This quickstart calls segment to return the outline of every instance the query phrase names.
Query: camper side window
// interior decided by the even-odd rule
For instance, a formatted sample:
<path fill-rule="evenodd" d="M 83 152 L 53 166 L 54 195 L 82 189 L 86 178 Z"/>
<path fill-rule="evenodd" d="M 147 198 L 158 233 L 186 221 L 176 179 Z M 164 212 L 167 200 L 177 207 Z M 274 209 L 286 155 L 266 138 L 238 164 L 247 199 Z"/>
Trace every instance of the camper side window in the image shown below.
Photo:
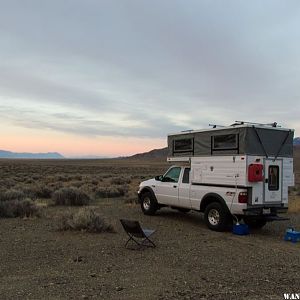
<path fill-rule="evenodd" d="M 192 152 L 194 147 L 194 143 L 193 138 L 184 138 L 186 139 L 174 140 L 173 149 L 174 153 L 179 152 Z"/>
<path fill-rule="evenodd" d="M 238 148 L 238 135 L 236 134 L 229 134 L 225 135 L 217 135 L 212 137 L 212 150 L 216 151 L 221 150 L 237 150 Z"/>

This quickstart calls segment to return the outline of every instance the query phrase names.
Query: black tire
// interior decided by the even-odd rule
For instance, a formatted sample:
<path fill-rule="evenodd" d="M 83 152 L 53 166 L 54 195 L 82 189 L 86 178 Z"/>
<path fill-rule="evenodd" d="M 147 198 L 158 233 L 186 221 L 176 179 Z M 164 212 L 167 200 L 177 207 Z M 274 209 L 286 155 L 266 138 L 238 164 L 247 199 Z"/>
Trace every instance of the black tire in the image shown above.
<path fill-rule="evenodd" d="M 266 220 L 262 218 L 244 217 L 243 220 L 244 218 L 244 223 L 247 224 L 250 228 L 255 229 L 260 229 L 265 226 L 267 222 L 266 221 Z"/>
<path fill-rule="evenodd" d="M 183 213 L 187 213 L 191 210 L 190 209 L 184 208 L 178 207 L 180 208 L 176 208 L 179 212 Z"/>
<path fill-rule="evenodd" d="M 204 213 L 205 222 L 209 229 L 216 231 L 224 231 L 229 229 L 232 224 L 232 218 L 227 208 L 227 207 L 218 202 L 213 202 L 208 205 L 207 206 Z"/>
<path fill-rule="evenodd" d="M 150 192 L 146 192 L 141 195 L 141 208 L 144 214 L 147 215 L 154 215 L 158 208 L 158 205 L 156 200 L 152 195 Z"/>

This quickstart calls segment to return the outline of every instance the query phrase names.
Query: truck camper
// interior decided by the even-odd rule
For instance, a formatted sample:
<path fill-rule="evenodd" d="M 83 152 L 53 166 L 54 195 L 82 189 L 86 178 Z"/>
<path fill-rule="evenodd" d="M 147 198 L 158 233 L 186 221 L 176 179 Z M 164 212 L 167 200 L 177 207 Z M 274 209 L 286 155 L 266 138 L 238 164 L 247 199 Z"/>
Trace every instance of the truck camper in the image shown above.
<path fill-rule="evenodd" d="M 283 220 L 278 214 L 288 211 L 288 187 L 294 185 L 293 161 L 293 142 L 294 130 L 278 127 L 277 123 L 267 124 L 248 123 L 240 121 L 226 127 L 214 126 L 208 129 L 186 131 L 168 135 L 168 161 L 173 164 L 164 175 L 142 182 L 138 192 L 141 208 L 144 214 L 151 215 L 161 208 L 167 206 L 186 212 L 193 210 L 203 212 L 205 221 L 208 227 L 213 230 L 220 231 L 226 230 L 232 224 L 233 220 L 242 220 L 252 228 L 262 228 L 268 221 Z"/>

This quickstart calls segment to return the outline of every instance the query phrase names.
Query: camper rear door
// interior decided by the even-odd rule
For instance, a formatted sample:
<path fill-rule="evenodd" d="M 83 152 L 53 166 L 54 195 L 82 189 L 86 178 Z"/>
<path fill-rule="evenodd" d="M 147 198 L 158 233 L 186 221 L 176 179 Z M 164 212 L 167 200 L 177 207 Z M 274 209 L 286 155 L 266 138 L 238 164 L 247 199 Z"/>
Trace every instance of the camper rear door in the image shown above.
<path fill-rule="evenodd" d="M 264 193 L 264 197 L 265 203 L 276 203 L 281 202 L 282 198 L 282 160 L 277 159 L 275 161 L 271 159 L 266 159 L 265 162 L 265 176 Z"/>

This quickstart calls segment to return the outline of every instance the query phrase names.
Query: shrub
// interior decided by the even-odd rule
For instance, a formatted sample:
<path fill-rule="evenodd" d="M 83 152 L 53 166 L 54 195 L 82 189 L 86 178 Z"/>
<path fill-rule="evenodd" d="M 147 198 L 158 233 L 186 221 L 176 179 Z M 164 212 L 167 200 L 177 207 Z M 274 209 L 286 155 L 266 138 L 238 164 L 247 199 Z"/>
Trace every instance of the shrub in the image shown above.
<path fill-rule="evenodd" d="M 6 178 L 1 180 L 0 181 L 0 186 L 10 189 L 10 188 L 14 187 L 17 181 L 16 182 L 15 178 Z"/>
<path fill-rule="evenodd" d="M 131 192 L 127 193 L 126 198 L 124 200 L 125 203 L 128 204 L 138 204 L 139 202 L 138 197 L 136 192 L 130 191 Z"/>
<path fill-rule="evenodd" d="M 82 176 L 80 175 L 76 175 L 72 177 L 74 178 L 73 179 L 80 181 L 82 180 Z"/>
<path fill-rule="evenodd" d="M 120 185 L 127 184 L 131 183 L 131 179 L 130 178 L 122 177 L 113 177 L 115 178 L 111 178 L 110 182 L 111 184 Z"/>
<path fill-rule="evenodd" d="M 71 181 L 70 184 L 71 185 L 74 187 L 79 188 L 85 183 L 82 181 Z"/>
<path fill-rule="evenodd" d="M 84 192 L 77 188 L 70 187 L 68 188 L 62 188 L 54 192 L 52 196 L 55 205 L 64 205 L 79 206 L 88 205 L 90 200 L 90 197 Z"/>
<path fill-rule="evenodd" d="M 50 182 L 52 183 L 48 183 L 48 187 L 53 191 L 57 190 L 61 188 L 63 188 L 63 186 L 64 186 L 62 182 Z"/>
<path fill-rule="evenodd" d="M 51 198 L 51 197 L 53 190 L 51 189 L 47 186 L 40 184 L 36 185 L 19 185 L 18 188 L 19 189 L 24 193 L 25 197 L 33 199 L 40 198 L 46 198 L 44 199 Z"/>
<path fill-rule="evenodd" d="M 6 201 L 17 200 L 21 200 L 25 199 L 26 195 L 20 190 L 10 189 L 0 194 L 0 201 Z"/>
<path fill-rule="evenodd" d="M 61 217 L 59 221 L 58 229 L 63 231 L 70 230 L 76 230 L 78 231 L 83 230 L 87 232 L 95 232 L 99 233 L 104 232 L 115 232 L 114 228 L 111 224 L 105 223 L 107 222 L 92 209 L 81 208 L 79 211 L 71 213 L 72 212 L 68 212 Z"/>
<path fill-rule="evenodd" d="M 97 186 L 91 185 L 90 185 L 87 183 L 83 184 L 80 188 L 80 190 L 81 190 L 88 194 L 91 194 L 95 192 L 97 188 Z"/>
<path fill-rule="evenodd" d="M 109 186 L 111 187 L 101 187 L 96 190 L 95 196 L 98 198 L 111 198 L 120 197 L 124 196 L 127 192 L 128 191 L 128 187 L 126 186 L 119 187 L 113 186 Z"/>
<path fill-rule="evenodd" d="M 47 186 L 41 185 L 37 185 L 35 188 L 36 196 L 39 198 L 51 198 L 53 191 Z"/>
<path fill-rule="evenodd" d="M 39 216 L 39 210 L 35 203 L 30 199 L 27 199 L 23 200 L 16 200 L 4 201 L 0 201 L 0 217 L 12 218 L 17 217 L 22 217 Z"/>

